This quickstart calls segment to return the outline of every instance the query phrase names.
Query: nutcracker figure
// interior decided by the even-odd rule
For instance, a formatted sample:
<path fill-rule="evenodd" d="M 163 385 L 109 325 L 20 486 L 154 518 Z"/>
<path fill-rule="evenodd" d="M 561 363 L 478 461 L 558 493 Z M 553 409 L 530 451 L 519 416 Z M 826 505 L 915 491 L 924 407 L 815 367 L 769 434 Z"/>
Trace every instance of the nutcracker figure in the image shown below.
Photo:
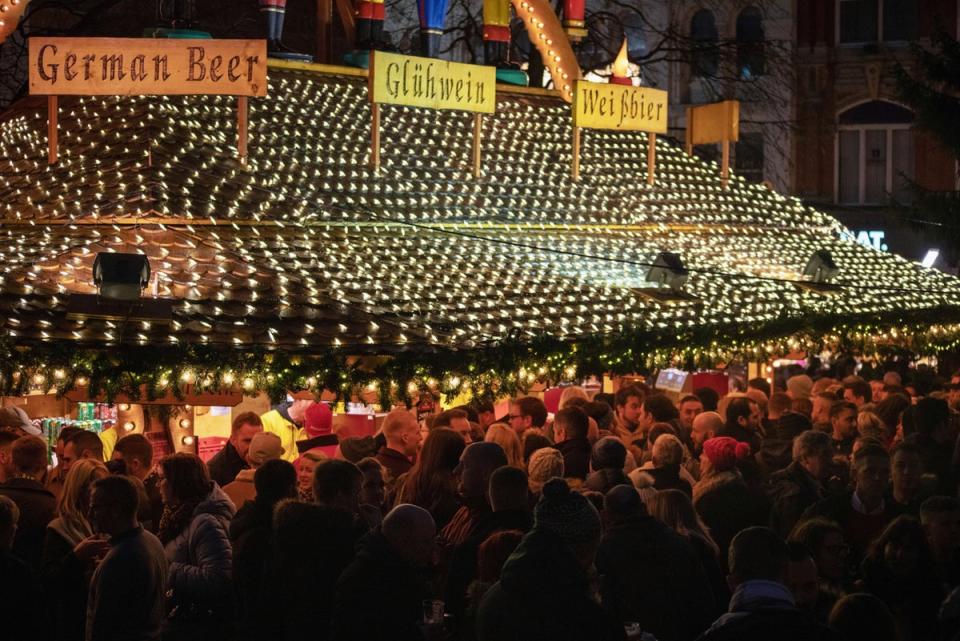
<path fill-rule="evenodd" d="M 382 32 L 385 15 L 384 0 L 359 0 L 357 7 L 357 48 L 363 50 L 379 49 L 382 44 Z"/>
<path fill-rule="evenodd" d="M 564 0 L 563 27 L 571 41 L 579 41 L 586 37 L 588 33 L 585 27 L 585 0 Z"/>
<path fill-rule="evenodd" d="M 448 0 L 418 0 L 419 13 L 421 30 L 421 47 L 423 55 L 429 57 L 437 57 L 439 53 L 441 36 L 442 37 Z"/>
<path fill-rule="evenodd" d="M 261 13 L 265 16 L 267 29 L 268 53 L 269 57 L 308 61 L 312 60 L 311 55 L 292 52 L 282 44 L 282 35 L 284 23 L 286 4 L 287 0 L 258 0 Z"/>
<path fill-rule="evenodd" d="M 510 9 L 511 5 L 510 0 L 483 0 L 483 36 L 485 60 L 486 64 L 501 67 L 508 66 L 510 41 L 511 40 L 510 23 L 511 16 Z"/>

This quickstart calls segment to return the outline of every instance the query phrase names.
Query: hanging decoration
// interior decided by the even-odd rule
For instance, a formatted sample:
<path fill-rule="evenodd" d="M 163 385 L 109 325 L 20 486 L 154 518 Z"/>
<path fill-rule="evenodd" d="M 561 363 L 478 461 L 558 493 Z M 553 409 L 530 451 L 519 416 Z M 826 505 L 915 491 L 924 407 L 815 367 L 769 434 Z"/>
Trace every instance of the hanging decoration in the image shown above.
<path fill-rule="evenodd" d="M 262 392 L 279 401 L 291 389 L 325 390 L 347 400 L 359 389 L 376 390 L 382 407 L 409 403 L 419 390 L 435 390 L 449 399 L 464 393 L 481 398 L 520 394 L 537 383 L 552 384 L 593 376 L 645 373 L 658 368 L 707 369 L 734 361 L 764 361 L 792 353 L 847 353 L 880 359 L 889 354 L 906 352 L 921 357 L 960 347 L 960 312 L 936 309 L 933 313 L 876 316 L 845 323 L 814 317 L 785 318 L 757 332 L 744 327 L 675 329 L 655 334 L 648 331 L 628 331 L 615 335 L 588 337 L 572 343 L 544 335 L 527 341 L 512 337 L 497 345 L 468 351 L 405 352 L 390 357 L 358 356 L 332 350 L 310 357 L 263 349 L 240 352 L 201 346 L 170 348 L 141 347 L 110 351 L 55 344 L 21 348 L 0 340 L 0 396 L 39 391 L 65 393 L 77 387 L 86 387 L 88 395 L 153 400 L 169 392 L 181 399 L 188 384 L 194 392 L 241 392 L 250 396 Z M 932 317 L 952 320 L 930 325 L 923 320 Z"/>

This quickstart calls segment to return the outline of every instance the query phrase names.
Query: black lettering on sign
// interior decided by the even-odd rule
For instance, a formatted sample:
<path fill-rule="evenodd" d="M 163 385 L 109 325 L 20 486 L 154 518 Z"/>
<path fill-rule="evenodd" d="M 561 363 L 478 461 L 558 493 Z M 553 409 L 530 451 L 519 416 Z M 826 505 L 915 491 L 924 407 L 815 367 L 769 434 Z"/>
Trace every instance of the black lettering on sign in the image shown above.
<path fill-rule="evenodd" d="M 38 73 L 40 77 L 44 80 L 52 83 L 56 83 L 58 66 L 56 63 L 46 63 L 45 59 L 48 51 L 50 51 L 51 55 L 55 56 L 57 52 L 57 46 L 50 44 L 43 45 L 38 53 L 37 63 Z"/>
<path fill-rule="evenodd" d="M 152 58 L 154 65 L 154 71 L 153 78 L 154 82 L 162 80 L 164 81 L 170 78 L 170 74 L 168 70 L 168 55 L 157 55 Z"/>
<path fill-rule="evenodd" d="M 188 61 L 188 75 L 187 80 L 196 82 L 204 80 L 206 73 L 205 67 L 202 63 L 205 55 L 204 48 L 197 46 L 190 46 L 188 49 L 189 56 Z"/>
<path fill-rule="evenodd" d="M 123 55 L 119 54 L 109 55 L 105 54 L 101 56 L 101 79 L 105 81 L 108 80 L 123 80 L 126 75 L 123 69 Z"/>
<path fill-rule="evenodd" d="M 131 63 L 130 70 L 130 74 L 131 80 L 139 82 L 147 79 L 148 75 L 146 71 L 146 56 L 141 54 L 134 57 Z"/>

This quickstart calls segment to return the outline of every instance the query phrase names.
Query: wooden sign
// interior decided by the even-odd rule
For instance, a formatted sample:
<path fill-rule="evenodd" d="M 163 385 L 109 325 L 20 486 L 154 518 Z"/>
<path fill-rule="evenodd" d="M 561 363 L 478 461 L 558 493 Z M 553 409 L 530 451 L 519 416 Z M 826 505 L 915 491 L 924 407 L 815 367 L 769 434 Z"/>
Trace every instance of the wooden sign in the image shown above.
<path fill-rule="evenodd" d="M 266 42 L 262 40 L 166 39 L 142 38 L 60 38 L 30 37 L 29 42 L 29 89 L 31 95 L 180 95 L 205 94 L 247 96 L 265 96 L 267 88 L 266 75 Z"/>
<path fill-rule="evenodd" d="M 668 92 L 646 87 L 596 83 L 582 80 L 577 81 L 573 107 L 573 125 L 579 127 L 596 129 L 642 131 L 665 134 L 667 130 L 668 102 Z"/>
<path fill-rule="evenodd" d="M 579 160 L 581 141 L 581 128 L 647 132 L 648 156 L 647 184 L 654 184 L 656 135 L 668 131 L 668 92 L 657 89 L 627 85 L 595 83 L 579 79 L 576 84 L 573 106 L 573 154 L 571 175 L 574 180 L 579 179 Z"/>
<path fill-rule="evenodd" d="M 491 66 L 465 64 L 430 58 L 407 56 L 377 51 L 371 51 L 368 94 L 372 105 L 371 150 L 371 165 L 375 172 L 380 169 L 380 104 L 387 104 L 434 109 L 473 112 L 473 146 L 471 156 L 474 177 L 479 177 L 481 172 L 480 141 L 482 130 L 482 114 L 496 112 L 496 69 Z"/>
<path fill-rule="evenodd" d="M 692 107 L 687 108 L 686 150 L 688 154 L 692 154 L 694 145 L 722 143 L 721 179 L 723 187 L 727 186 L 729 178 L 729 142 L 739 140 L 739 101 L 730 100 L 717 103 Z"/>
<path fill-rule="evenodd" d="M 737 141 L 739 137 L 739 101 L 731 100 L 706 105 L 702 105 L 688 108 L 687 138 L 687 145 L 693 145 L 719 143 L 725 141 Z"/>
<path fill-rule="evenodd" d="M 48 164 L 58 163 L 58 96 L 63 95 L 186 95 L 202 94 L 237 96 L 237 146 L 241 164 L 247 161 L 247 117 L 249 96 L 266 96 L 266 40 L 169 39 L 139 38 L 64 38 L 30 37 L 28 44 L 29 91 L 31 95 L 47 95 L 48 115 Z"/>
<path fill-rule="evenodd" d="M 484 113 L 494 113 L 496 104 L 496 69 L 492 66 L 486 66 L 457 63 L 436 59 L 399 55 L 374 50 L 371 54 L 369 81 L 371 102 L 435 109 L 457 110 Z"/>

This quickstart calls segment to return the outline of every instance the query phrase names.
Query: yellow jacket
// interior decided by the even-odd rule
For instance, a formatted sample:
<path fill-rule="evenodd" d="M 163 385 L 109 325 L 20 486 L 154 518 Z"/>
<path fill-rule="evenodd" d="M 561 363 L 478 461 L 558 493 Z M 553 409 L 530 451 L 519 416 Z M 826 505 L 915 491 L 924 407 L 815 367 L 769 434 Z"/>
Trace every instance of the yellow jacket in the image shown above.
<path fill-rule="evenodd" d="M 297 457 L 296 441 L 301 440 L 305 438 L 303 429 L 298 427 L 297 425 L 286 418 L 278 410 L 271 410 L 260 417 L 263 424 L 264 431 L 275 434 L 280 438 L 284 453 L 282 459 L 292 463 Z"/>

